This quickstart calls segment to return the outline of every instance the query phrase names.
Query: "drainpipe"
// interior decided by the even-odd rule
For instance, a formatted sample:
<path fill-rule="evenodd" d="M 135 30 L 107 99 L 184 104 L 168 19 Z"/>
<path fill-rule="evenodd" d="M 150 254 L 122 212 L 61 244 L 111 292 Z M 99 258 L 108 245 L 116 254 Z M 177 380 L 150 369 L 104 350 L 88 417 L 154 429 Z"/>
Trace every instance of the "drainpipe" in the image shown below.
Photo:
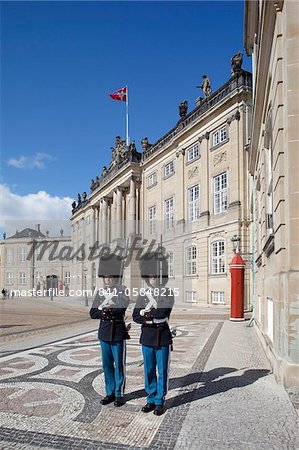
<path fill-rule="evenodd" d="M 252 267 L 252 287 L 251 300 L 252 312 L 251 317 L 246 327 L 250 327 L 254 325 L 253 324 L 255 317 L 255 269 L 256 265 L 255 260 L 255 225 L 256 221 L 255 212 L 255 193 L 253 177 L 252 175 L 250 178 L 250 190 L 252 198 L 252 212 L 253 210 L 252 216 L 253 220 L 252 221 Z"/>

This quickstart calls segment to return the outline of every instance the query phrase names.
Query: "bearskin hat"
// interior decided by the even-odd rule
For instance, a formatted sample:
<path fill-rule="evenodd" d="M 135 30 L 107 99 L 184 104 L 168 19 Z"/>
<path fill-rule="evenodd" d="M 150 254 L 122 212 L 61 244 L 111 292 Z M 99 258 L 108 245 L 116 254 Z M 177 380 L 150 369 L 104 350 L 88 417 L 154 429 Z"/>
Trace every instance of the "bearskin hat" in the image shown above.
<path fill-rule="evenodd" d="M 109 276 L 120 277 L 121 275 L 121 271 L 122 263 L 123 261 L 121 257 L 112 253 L 113 254 L 106 255 L 101 257 L 99 261 L 99 265 L 98 276 L 100 277 Z"/>
<path fill-rule="evenodd" d="M 162 255 L 157 252 L 152 253 L 145 253 L 140 260 L 139 265 L 142 279 L 143 277 L 148 285 L 148 279 L 150 275 L 155 275 L 158 279 L 158 283 L 164 285 L 168 282 L 168 262 L 166 256 Z"/>

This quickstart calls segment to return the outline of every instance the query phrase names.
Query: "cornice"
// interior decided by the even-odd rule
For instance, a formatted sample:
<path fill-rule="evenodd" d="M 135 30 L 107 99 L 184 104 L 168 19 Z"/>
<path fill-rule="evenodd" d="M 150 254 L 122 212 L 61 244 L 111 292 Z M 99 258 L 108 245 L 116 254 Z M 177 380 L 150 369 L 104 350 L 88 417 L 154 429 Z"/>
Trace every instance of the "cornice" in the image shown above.
<path fill-rule="evenodd" d="M 274 31 L 276 15 L 276 12 L 272 1 L 265 2 L 263 4 L 261 23 L 261 33 L 258 57 L 256 75 L 257 73 L 254 98 L 255 98 L 252 127 L 252 133 L 250 147 L 249 170 L 252 175 L 253 175 L 255 168 L 258 145 L 262 122 L 262 116 L 266 99 L 264 94 L 267 90 L 267 82 L 269 74 L 269 66 L 274 35 Z"/>

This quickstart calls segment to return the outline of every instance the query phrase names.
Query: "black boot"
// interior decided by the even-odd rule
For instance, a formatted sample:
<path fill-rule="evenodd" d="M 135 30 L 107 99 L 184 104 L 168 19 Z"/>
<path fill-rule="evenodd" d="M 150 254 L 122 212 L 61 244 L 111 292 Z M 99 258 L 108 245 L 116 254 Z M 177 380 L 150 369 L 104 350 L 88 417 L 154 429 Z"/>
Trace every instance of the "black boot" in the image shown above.
<path fill-rule="evenodd" d="M 153 411 L 155 408 L 155 404 L 153 403 L 148 403 L 143 407 L 141 408 L 142 412 L 147 413 Z"/>
<path fill-rule="evenodd" d="M 116 397 L 116 398 L 114 402 L 114 406 L 119 407 L 123 406 L 125 404 L 124 397 Z"/>
<path fill-rule="evenodd" d="M 159 416 L 165 413 L 166 409 L 166 408 L 165 404 L 161 405 L 156 405 L 154 410 L 154 414 L 158 416 Z"/>
<path fill-rule="evenodd" d="M 115 397 L 114 393 L 113 395 L 104 397 L 100 402 L 102 405 L 106 405 L 111 403 L 114 402 L 115 398 Z"/>

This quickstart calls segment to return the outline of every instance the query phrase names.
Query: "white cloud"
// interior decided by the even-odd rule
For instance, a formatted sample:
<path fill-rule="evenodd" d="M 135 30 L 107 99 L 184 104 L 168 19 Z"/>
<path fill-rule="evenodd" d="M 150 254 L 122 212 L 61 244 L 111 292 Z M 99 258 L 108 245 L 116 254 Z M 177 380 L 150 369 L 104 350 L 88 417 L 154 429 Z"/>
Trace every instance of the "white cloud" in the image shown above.
<path fill-rule="evenodd" d="M 41 152 L 37 152 L 34 156 L 27 156 L 21 155 L 18 159 L 14 158 L 10 158 L 7 162 L 8 165 L 16 168 L 23 169 L 31 169 L 36 168 L 41 169 L 45 167 L 45 162 L 54 160 L 54 158 L 50 155 L 46 153 Z"/>
<path fill-rule="evenodd" d="M 44 233 L 48 228 L 52 236 L 58 232 L 61 227 L 69 234 L 71 210 L 71 204 L 73 200 L 69 197 L 65 197 L 61 198 L 57 196 L 52 196 L 48 193 L 44 191 L 28 194 L 23 196 L 13 193 L 5 184 L 0 184 L 0 209 L 1 213 L 0 226 L 4 229 L 8 236 L 14 233 L 17 229 L 20 231 L 28 226 L 34 228 L 37 223 L 41 224 L 41 231 Z"/>

